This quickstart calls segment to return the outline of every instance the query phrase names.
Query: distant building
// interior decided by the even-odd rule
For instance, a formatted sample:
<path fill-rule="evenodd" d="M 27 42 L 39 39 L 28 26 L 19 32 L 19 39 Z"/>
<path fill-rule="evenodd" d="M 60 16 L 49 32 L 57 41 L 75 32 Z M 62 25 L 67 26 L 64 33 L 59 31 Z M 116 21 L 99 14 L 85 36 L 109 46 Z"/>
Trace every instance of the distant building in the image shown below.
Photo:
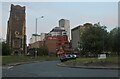
<path fill-rule="evenodd" d="M 41 33 L 41 41 L 44 41 L 46 36 L 46 33 Z"/>
<path fill-rule="evenodd" d="M 6 40 L 2 38 L 0 38 L 0 43 L 5 42 L 6 42 Z"/>
<path fill-rule="evenodd" d="M 15 5 L 11 4 L 10 16 L 8 21 L 7 32 L 7 36 L 6 34 L 7 38 L 6 41 L 11 49 L 12 49 L 12 54 L 26 54 L 27 50 L 26 52 L 27 48 L 26 41 L 26 19 L 25 6 L 21 7 L 20 5 Z"/>
<path fill-rule="evenodd" d="M 52 53 L 56 54 L 57 50 L 61 47 L 63 46 L 69 48 L 69 44 L 68 37 L 66 36 L 48 36 L 45 41 L 45 45 L 46 45 L 48 49 L 50 54 Z"/>
<path fill-rule="evenodd" d="M 45 44 L 48 48 L 49 52 L 52 53 L 56 54 L 56 52 L 60 47 L 64 46 L 68 46 L 69 48 L 69 42 L 67 32 L 64 28 L 56 27 L 55 27 L 46 35 Z"/>
<path fill-rule="evenodd" d="M 70 41 L 70 21 L 66 19 L 60 19 L 59 22 L 59 27 L 65 30 L 66 31 L 67 31 L 68 40 Z"/>
<path fill-rule="evenodd" d="M 74 48 L 74 49 L 78 47 L 78 43 L 80 42 L 80 27 L 82 26 L 78 26 L 76 27 L 71 30 L 71 36 L 72 42 L 71 40 L 72 44 L 72 48 Z"/>
<path fill-rule="evenodd" d="M 29 48 L 40 48 L 45 46 L 45 41 L 39 41 L 29 44 Z"/>
<path fill-rule="evenodd" d="M 33 36 L 31 37 L 29 47 L 32 48 L 39 48 L 42 46 L 40 45 L 47 47 L 49 52 L 49 54 L 51 54 L 56 55 L 56 51 L 61 47 L 63 46 L 67 48 L 69 48 L 70 45 L 69 44 L 67 33 L 68 32 L 64 29 L 59 27 L 54 27 L 50 32 L 46 34 L 47 33 L 41 33 L 41 35 L 37 35 L 37 42 L 36 39 L 35 41 L 36 37 L 35 35 L 31 35 Z"/>
<path fill-rule="evenodd" d="M 37 34 L 32 34 L 32 37 L 30 39 L 30 44 L 33 43 L 38 42 L 36 41 L 41 41 L 41 36 Z"/>
<path fill-rule="evenodd" d="M 80 25 L 72 29 L 71 30 L 71 36 L 72 42 L 71 40 L 72 44 L 72 48 L 74 49 L 79 47 L 77 46 L 80 45 L 81 41 L 80 34 L 81 36 L 85 28 L 87 28 L 93 25 L 91 23 L 87 23 L 83 25 Z"/>
<path fill-rule="evenodd" d="M 47 47 L 49 51 L 49 54 L 54 54 L 55 55 L 57 50 L 61 47 L 63 46 L 67 48 L 69 48 L 69 44 L 68 37 L 66 36 L 47 36 L 45 40 L 43 41 L 39 41 L 29 44 L 29 49 L 32 48 L 36 48 Z"/>
<path fill-rule="evenodd" d="M 49 53 L 49 55 L 52 54 L 52 55 L 56 55 L 56 50 L 57 46 L 56 42 L 58 41 L 55 39 L 53 39 L 49 40 L 51 39 L 46 39 L 45 44 L 48 49 Z"/>
<path fill-rule="evenodd" d="M 66 31 L 63 29 L 59 27 L 56 27 L 52 29 L 49 34 L 51 36 L 63 36 L 67 35 L 67 31 Z"/>
<path fill-rule="evenodd" d="M 34 43 L 38 41 L 44 41 L 46 36 L 46 33 L 41 33 L 41 35 L 36 34 L 32 34 L 32 37 L 30 39 L 30 44 Z"/>

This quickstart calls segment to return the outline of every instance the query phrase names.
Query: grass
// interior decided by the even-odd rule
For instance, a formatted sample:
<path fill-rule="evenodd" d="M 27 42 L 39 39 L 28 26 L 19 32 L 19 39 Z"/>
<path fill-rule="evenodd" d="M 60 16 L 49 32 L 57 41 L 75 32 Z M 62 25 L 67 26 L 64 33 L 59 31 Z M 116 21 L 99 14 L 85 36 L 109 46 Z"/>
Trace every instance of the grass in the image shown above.
<path fill-rule="evenodd" d="M 24 62 L 38 61 L 48 61 L 57 60 L 58 58 L 54 56 L 37 56 L 36 58 L 28 56 L 2 56 L 2 65 L 6 65 L 15 63 Z M 108 57 L 105 59 L 90 58 L 78 58 L 75 60 L 69 60 L 66 62 L 65 63 L 69 62 L 67 63 L 76 62 L 81 63 L 86 62 L 90 63 L 89 62 L 99 63 L 104 62 L 105 63 L 109 63 L 118 64 L 118 57 L 114 57 L 116 56 L 112 57 Z"/>
<path fill-rule="evenodd" d="M 34 58 L 35 57 L 25 56 L 2 56 L 2 65 L 6 65 L 15 63 L 24 62 L 38 61 L 48 61 L 57 60 L 57 57 L 53 56 L 49 57 L 51 56 L 38 56 Z"/>
<path fill-rule="evenodd" d="M 106 59 L 102 59 L 94 58 L 78 58 L 75 60 L 70 60 L 66 62 L 76 62 L 81 63 L 86 62 L 90 63 L 89 62 L 99 63 L 104 62 L 105 63 L 109 63 L 118 64 L 118 57 L 107 57 Z"/>

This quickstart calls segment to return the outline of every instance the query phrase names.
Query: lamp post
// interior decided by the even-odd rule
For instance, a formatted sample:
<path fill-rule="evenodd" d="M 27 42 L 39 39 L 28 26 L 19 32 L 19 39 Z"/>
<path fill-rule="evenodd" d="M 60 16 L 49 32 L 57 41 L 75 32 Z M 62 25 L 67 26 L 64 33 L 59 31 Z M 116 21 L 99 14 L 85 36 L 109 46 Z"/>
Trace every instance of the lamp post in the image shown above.
<path fill-rule="evenodd" d="M 35 27 L 35 42 L 37 42 L 37 22 L 39 18 L 44 18 L 44 16 L 41 16 L 41 17 L 36 18 L 36 27 Z M 37 57 L 37 45 L 36 45 L 36 49 L 35 49 L 35 57 Z M 37 43 L 36 43 L 37 44 Z"/>

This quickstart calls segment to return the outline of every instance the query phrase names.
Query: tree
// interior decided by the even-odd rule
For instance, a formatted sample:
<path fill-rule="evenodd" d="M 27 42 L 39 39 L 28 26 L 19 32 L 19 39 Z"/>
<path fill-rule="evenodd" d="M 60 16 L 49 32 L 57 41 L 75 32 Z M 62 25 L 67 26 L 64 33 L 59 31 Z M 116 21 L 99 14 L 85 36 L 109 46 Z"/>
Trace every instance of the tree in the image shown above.
<path fill-rule="evenodd" d="M 47 47 L 42 47 L 37 49 L 38 51 L 38 55 L 48 55 L 48 51 Z"/>
<path fill-rule="evenodd" d="M 101 26 L 97 24 L 93 25 L 91 25 L 87 28 L 83 29 L 85 30 L 81 32 L 83 32 L 81 36 L 81 46 L 83 50 L 81 51 L 84 52 L 87 56 L 87 54 L 92 53 L 90 54 L 96 55 L 103 52 L 106 48 L 105 43 L 106 45 L 107 33 L 108 35 L 106 28 L 106 26 Z"/>
<path fill-rule="evenodd" d="M 2 55 L 2 43 L 0 41 L 0 55 Z"/>
<path fill-rule="evenodd" d="M 29 49 L 29 51 L 31 55 L 35 55 L 35 51 L 37 50 L 37 55 L 39 56 L 48 55 L 48 51 L 47 47 L 41 47 L 39 48 L 33 48 Z"/>
<path fill-rule="evenodd" d="M 10 55 L 11 53 L 12 52 L 7 43 L 3 42 L 2 43 L 2 55 Z"/>
<path fill-rule="evenodd" d="M 119 44 L 120 36 L 120 27 L 115 27 L 117 28 L 114 28 L 110 31 L 109 36 L 109 42 L 108 46 L 110 51 L 114 54 L 116 54 L 120 55 L 120 42 Z"/>

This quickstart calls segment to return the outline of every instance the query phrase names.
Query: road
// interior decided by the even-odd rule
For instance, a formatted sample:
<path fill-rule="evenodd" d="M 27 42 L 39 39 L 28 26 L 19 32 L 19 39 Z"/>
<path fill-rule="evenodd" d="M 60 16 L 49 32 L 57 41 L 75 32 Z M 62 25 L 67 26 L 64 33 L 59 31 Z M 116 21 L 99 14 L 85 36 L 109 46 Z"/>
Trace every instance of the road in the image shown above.
<path fill-rule="evenodd" d="M 118 70 L 101 69 L 86 69 L 78 68 L 74 68 L 60 67 L 55 64 L 60 63 L 60 61 L 45 61 L 43 62 L 33 63 L 20 65 L 13 67 L 3 67 L 2 70 L 3 74 L 2 72 L 3 77 L 118 77 Z"/>

